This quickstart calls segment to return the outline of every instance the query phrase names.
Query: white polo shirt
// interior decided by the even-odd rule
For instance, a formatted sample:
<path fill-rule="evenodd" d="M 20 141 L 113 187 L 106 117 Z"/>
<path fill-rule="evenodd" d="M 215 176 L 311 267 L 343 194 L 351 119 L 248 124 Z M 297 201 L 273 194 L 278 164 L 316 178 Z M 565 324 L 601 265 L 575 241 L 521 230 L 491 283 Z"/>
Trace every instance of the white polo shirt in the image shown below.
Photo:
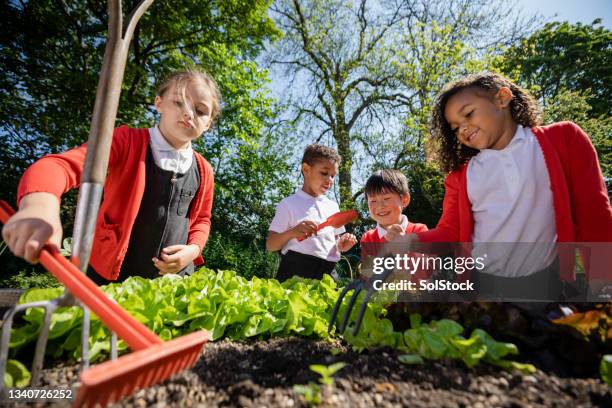
<path fill-rule="evenodd" d="M 277 206 L 275 215 L 268 230 L 278 233 L 282 233 L 297 225 L 301 222 L 307 220 L 313 221 L 319 224 L 323 222 L 330 216 L 339 211 L 338 204 L 323 195 L 314 197 L 299 189 L 296 193 L 282 200 Z M 332 227 L 325 227 L 314 235 L 300 242 L 296 239 L 291 239 L 281 250 L 282 255 L 290 250 L 304 254 L 315 256 L 336 263 L 340 258 L 340 254 L 336 246 L 336 235 L 340 235 L 345 231 L 344 227 L 336 229 Z"/>
<path fill-rule="evenodd" d="M 548 267 L 557 256 L 556 243 L 557 236 L 550 179 L 541 148 L 531 129 L 518 125 L 515 135 L 507 146 L 502 150 L 483 149 L 469 161 L 467 172 L 467 191 L 474 219 L 474 228 L 472 239 L 474 247 L 473 257 L 481 257 L 486 254 L 484 272 L 495 275 L 509 277 L 527 276 Z"/>

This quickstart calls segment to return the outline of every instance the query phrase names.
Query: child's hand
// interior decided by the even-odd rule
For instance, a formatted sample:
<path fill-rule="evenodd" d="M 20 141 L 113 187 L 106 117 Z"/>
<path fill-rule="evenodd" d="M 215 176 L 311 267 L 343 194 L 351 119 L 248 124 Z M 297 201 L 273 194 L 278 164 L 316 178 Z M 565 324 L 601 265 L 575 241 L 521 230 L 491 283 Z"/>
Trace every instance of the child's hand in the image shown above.
<path fill-rule="evenodd" d="M 356 238 L 353 234 L 347 233 L 342 235 L 337 239 L 336 244 L 337 247 L 340 252 L 345 252 L 349 250 L 357 243 L 357 239 Z"/>
<path fill-rule="evenodd" d="M 390 225 L 387 229 L 387 234 L 385 235 L 385 239 L 389 242 L 399 241 L 402 237 L 406 235 L 404 229 L 398 224 L 392 224 L 394 225 Z"/>
<path fill-rule="evenodd" d="M 300 238 L 302 237 L 307 238 L 313 235 L 316 235 L 317 231 L 318 224 L 310 220 L 306 220 L 301 222 L 291 229 L 294 238 Z"/>
<path fill-rule="evenodd" d="M 162 249 L 161 259 L 156 258 L 152 258 L 153 263 L 158 270 L 160 275 L 171 274 L 177 273 L 195 259 L 200 253 L 200 249 L 198 245 L 192 245 L 173 245 Z"/>
<path fill-rule="evenodd" d="M 23 197 L 19 210 L 11 217 L 2 230 L 2 237 L 11 251 L 17 256 L 22 258 L 31 263 L 36 263 L 43 247 L 47 242 L 57 248 L 61 248 L 62 228 L 59 212 L 59 200 L 53 195 L 49 193 L 31 193 Z"/>

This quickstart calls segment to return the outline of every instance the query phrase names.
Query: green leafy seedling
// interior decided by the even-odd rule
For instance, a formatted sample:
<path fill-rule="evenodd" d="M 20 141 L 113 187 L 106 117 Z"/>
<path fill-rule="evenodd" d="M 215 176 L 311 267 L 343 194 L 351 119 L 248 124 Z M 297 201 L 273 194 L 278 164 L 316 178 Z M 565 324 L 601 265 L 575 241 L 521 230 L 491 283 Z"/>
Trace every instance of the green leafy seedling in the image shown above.
<path fill-rule="evenodd" d="M 321 384 L 331 386 L 333 383 L 333 375 L 335 374 L 347 364 L 343 362 L 339 362 L 333 364 L 329 366 L 319 365 L 310 365 L 309 367 L 311 371 L 317 373 L 322 377 L 318 380 Z"/>
<path fill-rule="evenodd" d="M 317 405 L 321 402 L 320 398 L 320 394 L 321 390 L 319 385 L 311 381 L 306 385 L 294 385 L 292 390 L 298 394 L 302 395 L 306 402 L 312 405 Z"/>
<path fill-rule="evenodd" d="M 60 252 L 61 252 L 62 256 L 68 257 L 71 256 L 72 252 L 72 239 L 71 237 L 67 237 L 63 239 L 62 244 L 62 248 Z"/>
<path fill-rule="evenodd" d="M 343 362 L 338 362 L 329 366 L 321 365 L 309 365 L 310 370 L 320 375 L 319 383 L 326 386 L 331 386 L 333 383 L 333 376 L 347 364 Z M 321 401 L 321 387 L 317 384 L 311 381 L 306 385 L 293 385 L 293 391 L 301 395 L 302 395 L 307 402 L 312 405 L 318 405 Z"/>

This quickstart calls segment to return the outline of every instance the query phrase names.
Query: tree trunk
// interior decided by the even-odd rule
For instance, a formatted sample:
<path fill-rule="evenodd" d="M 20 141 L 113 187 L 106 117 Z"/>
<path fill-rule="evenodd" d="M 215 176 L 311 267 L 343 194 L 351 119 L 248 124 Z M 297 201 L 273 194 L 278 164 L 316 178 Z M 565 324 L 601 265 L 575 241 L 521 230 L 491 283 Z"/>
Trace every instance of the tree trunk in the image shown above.
<path fill-rule="evenodd" d="M 334 132 L 334 137 L 338 147 L 338 152 L 342 159 L 339 168 L 339 175 L 338 175 L 340 195 L 340 205 L 341 209 L 349 209 L 354 208 L 355 204 L 352 197 L 352 189 L 351 170 L 353 160 L 349 137 L 349 132 L 343 124 Z"/>

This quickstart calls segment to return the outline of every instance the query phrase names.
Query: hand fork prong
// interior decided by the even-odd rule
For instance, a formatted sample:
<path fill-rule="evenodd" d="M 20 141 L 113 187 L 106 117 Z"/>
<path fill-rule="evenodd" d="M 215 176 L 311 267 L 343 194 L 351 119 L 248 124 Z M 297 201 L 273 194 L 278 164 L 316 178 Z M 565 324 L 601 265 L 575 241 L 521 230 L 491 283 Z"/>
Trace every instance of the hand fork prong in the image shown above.
<path fill-rule="evenodd" d="M 368 303 L 374 292 L 373 290 L 368 289 L 362 303 L 360 307 L 359 313 L 352 331 L 353 336 L 356 336 L 361 326 L 363 319 Z"/>
<path fill-rule="evenodd" d="M 394 270 L 392 269 L 385 269 L 377 278 L 371 277 L 368 281 L 369 286 L 367 290 L 364 298 L 360 307 L 359 313 L 352 332 L 353 336 L 356 336 L 360 329 L 367 306 L 371 298 L 376 290 L 374 287 L 374 281 L 380 281 L 385 282 Z"/>
<path fill-rule="evenodd" d="M 347 305 L 344 316 L 342 321 L 338 327 L 339 333 L 344 333 L 344 331 L 349 322 L 351 313 L 357 299 L 357 298 L 363 289 L 364 285 L 362 281 L 356 281 L 358 282 L 354 291 Z"/>
<path fill-rule="evenodd" d="M 348 291 L 355 289 L 361 282 L 358 280 L 354 280 L 343 288 L 335 304 L 330 317 L 330 321 L 328 327 L 328 333 L 330 333 L 336 320 L 342 302 Z"/>

